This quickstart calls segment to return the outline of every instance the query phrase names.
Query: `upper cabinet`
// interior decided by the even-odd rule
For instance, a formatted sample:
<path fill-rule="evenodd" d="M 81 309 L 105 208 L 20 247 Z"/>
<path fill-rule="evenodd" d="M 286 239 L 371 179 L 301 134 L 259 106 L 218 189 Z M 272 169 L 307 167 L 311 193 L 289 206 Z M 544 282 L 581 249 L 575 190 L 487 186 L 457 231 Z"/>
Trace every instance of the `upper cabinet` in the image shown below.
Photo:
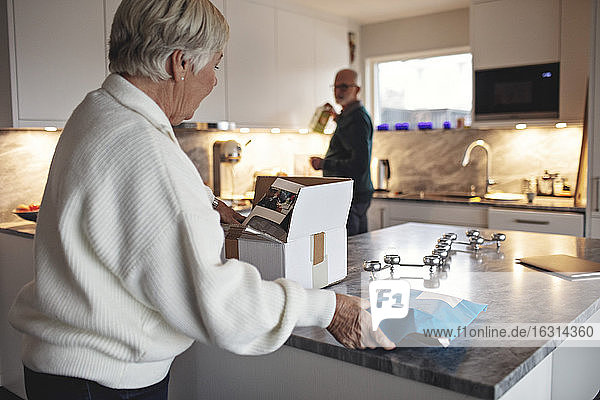
<path fill-rule="evenodd" d="M 330 22 L 320 20 L 316 20 L 314 25 L 315 33 L 315 86 L 316 104 L 323 104 L 327 102 L 334 104 L 334 100 L 333 90 L 330 86 L 334 83 L 335 74 L 338 70 L 349 65 L 348 30 L 345 26 L 338 25 Z"/>
<path fill-rule="evenodd" d="M 277 113 L 277 75 L 275 29 L 275 8 L 242 0 L 226 0 L 226 13 L 230 28 L 230 38 L 227 48 L 227 100 L 229 111 L 228 119 L 242 125 L 263 125 L 272 126 L 278 122 Z"/>
<path fill-rule="evenodd" d="M 277 81 L 278 95 L 277 107 L 278 117 L 281 122 L 292 127 L 303 127 L 307 126 L 317 105 L 315 95 L 315 20 L 309 17 L 278 10 L 277 14 L 277 47 L 278 77 Z"/>
<path fill-rule="evenodd" d="M 473 55 L 473 65 L 476 70 L 511 66 L 557 62 L 560 58 L 560 0 L 496 0 L 492 1 L 472 4 L 470 14 L 470 42 Z"/>
<path fill-rule="evenodd" d="M 199 107 L 196 111 L 192 119 L 194 121 L 220 121 L 227 120 L 226 103 L 226 84 L 225 73 L 228 61 L 228 57 L 224 57 L 221 61 L 219 68 L 216 72 L 217 84 L 214 88 L 209 96 L 202 101 Z M 224 13 L 224 0 L 210 0 L 222 13 Z"/>
<path fill-rule="evenodd" d="M 230 26 L 230 39 L 224 51 L 225 55 L 217 74 L 217 85 L 209 96 L 203 101 L 191 120 L 196 122 L 233 121 L 241 126 L 260 127 L 302 128 L 308 125 L 315 108 L 326 101 L 333 102 L 331 84 L 337 70 L 348 66 L 347 22 L 342 19 L 317 14 L 298 6 L 292 6 L 272 0 L 211 0 L 224 14 Z M 62 127 L 74 109 L 87 93 L 99 87 L 108 73 L 108 48 L 113 17 L 121 0 L 90 0 L 78 2 L 63 0 L 8 0 L 8 35 L 10 63 L 12 122 L 15 127 L 41 127 L 51 125 Z"/>
<path fill-rule="evenodd" d="M 99 87 L 105 77 L 104 34 L 105 30 L 103 0 L 77 2 L 62 0 L 46 0 L 41 2 L 34 0 L 8 0 L 9 27 L 14 29 L 10 45 L 14 51 L 14 57 L 11 61 L 12 71 L 12 90 L 16 92 L 16 106 L 14 126 L 42 126 L 50 124 L 60 125 L 66 121 L 75 107 L 82 101 L 86 93 Z"/>
<path fill-rule="evenodd" d="M 561 36 L 560 41 L 561 45 L 560 62 L 560 118 L 566 121 L 570 120 L 583 121 L 586 96 L 586 89 L 588 82 L 590 63 L 590 47 L 592 2 L 588 0 L 562 0 L 561 11 Z"/>
<path fill-rule="evenodd" d="M 244 0 L 226 0 L 226 13 L 231 32 L 227 52 L 227 89 L 228 119 L 242 126 L 259 126 L 289 128 L 307 128 L 316 106 L 333 101 L 331 86 L 337 70 L 348 66 L 347 25 L 329 22 L 311 16 L 272 6 L 265 2 L 257 3 Z"/>
<path fill-rule="evenodd" d="M 586 91 L 585 91 L 589 65 L 589 49 L 591 0 L 473 0 L 470 9 L 470 42 L 473 55 L 473 69 L 478 70 L 527 65 L 560 62 L 560 83 L 559 120 L 566 122 L 583 122 Z"/>

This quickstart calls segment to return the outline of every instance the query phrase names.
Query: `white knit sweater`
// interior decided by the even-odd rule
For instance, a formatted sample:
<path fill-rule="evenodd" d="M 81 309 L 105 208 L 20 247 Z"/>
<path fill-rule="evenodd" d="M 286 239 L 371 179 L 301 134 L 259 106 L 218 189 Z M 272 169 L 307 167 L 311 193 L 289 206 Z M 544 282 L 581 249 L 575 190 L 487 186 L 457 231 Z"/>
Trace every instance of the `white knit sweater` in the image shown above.
<path fill-rule="evenodd" d="M 217 212 L 211 208 L 212 193 L 207 189 L 193 164 L 179 146 L 167 117 L 153 100 L 119 75 L 110 75 L 101 89 L 91 92 L 77 108 L 67 123 L 56 148 L 40 210 L 35 240 L 35 279 L 21 290 L 11 310 L 9 319 L 14 327 L 24 333 L 24 364 L 35 371 L 90 379 L 113 388 L 134 388 L 154 384 L 165 377 L 174 357 L 189 347 L 194 339 L 213 344 L 238 354 L 264 354 L 275 350 L 283 344 L 295 326 L 328 326 L 335 310 L 335 293 L 323 290 L 306 290 L 290 280 L 263 281 L 255 267 L 237 260 L 222 261 L 220 256 L 224 238 Z"/>

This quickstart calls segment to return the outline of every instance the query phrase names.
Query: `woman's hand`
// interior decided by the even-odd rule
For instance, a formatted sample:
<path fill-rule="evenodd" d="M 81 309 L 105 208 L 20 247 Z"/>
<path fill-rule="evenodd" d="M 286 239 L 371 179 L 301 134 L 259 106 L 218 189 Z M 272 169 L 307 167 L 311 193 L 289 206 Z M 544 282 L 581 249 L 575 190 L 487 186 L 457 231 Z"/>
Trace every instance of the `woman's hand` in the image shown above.
<path fill-rule="evenodd" d="M 218 200 L 218 204 L 215 209 L 219 212 L 221 222 L 225 224 L 238 225 L 242 223 L 246 218 L 237 212 L 220 200 Z"/>
<path fill-rule="evenodd" d="M 366 310 L 369 306 L 369 301 L 358 297 L 345 295 L 336 293 L 336 306 L 335 313 L 331 322 L 327 329 L 341 344 L 349 348 L 355 349 L 356 348 L 360 349 L 382 347 L 387 350 L 391 350 L 396 347 L 394 343 L 386 337 L 384 333 L 379 329 L 372 331 L 371 315 Z"/>

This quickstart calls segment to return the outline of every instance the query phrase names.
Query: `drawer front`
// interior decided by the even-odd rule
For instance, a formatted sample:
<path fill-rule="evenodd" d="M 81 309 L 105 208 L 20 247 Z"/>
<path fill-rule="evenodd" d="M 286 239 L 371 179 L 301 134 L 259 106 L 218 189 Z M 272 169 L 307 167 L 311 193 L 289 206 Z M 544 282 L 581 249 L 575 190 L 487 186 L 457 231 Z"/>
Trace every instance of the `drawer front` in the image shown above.
<path fill-rule="evenodd" d="M 393 202 L 389 208 L 389 219 L 390 225 L 395 225 L 410 222 L 417 222 L 465 226 L 470 227 L 487 227 L 487 211 L 486 207 L 471 205 L 463 205 L 410 202 L 406 202 Z"/>
<path fill-rule="evenodd" d="M 488 211 L 488 224 L 490 229 L 500 229 L 559 234 L 579 236 L 584 236 L 584 215 L 577 213 L 545 212 L 516 210 L 495 208 L 491 207 Z"/>

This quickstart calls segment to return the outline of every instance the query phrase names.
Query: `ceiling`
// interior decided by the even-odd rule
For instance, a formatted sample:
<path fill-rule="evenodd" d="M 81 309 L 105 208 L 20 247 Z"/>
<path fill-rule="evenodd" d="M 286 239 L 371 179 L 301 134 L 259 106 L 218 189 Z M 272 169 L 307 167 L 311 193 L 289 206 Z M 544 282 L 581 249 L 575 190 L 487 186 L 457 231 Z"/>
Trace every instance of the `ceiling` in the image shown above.
<path fill-rule="evenodd" d="M 464 8 L 468 8 L 470 4 L 470 0 L 325 0 L 293 0 L 293 2 L 312 9 L 343 17 L 348 18 L 362 25 L 402 18 L 441 12 Z"/>

